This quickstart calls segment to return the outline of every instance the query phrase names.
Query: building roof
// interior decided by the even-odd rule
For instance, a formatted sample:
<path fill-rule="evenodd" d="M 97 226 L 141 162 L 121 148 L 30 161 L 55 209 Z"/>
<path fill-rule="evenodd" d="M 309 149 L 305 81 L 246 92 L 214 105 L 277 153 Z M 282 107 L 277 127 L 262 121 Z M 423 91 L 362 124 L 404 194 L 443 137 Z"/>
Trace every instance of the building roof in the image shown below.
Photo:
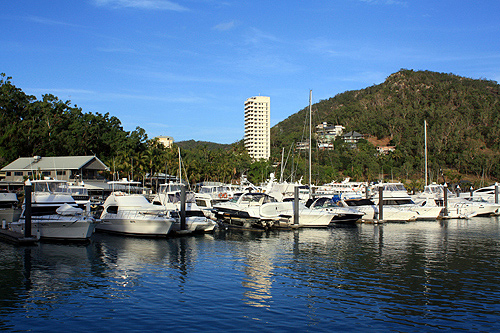
<path fill-rule="evenodd" d="M 4 172 L 9 171 L 32 170 L 78 170 L 82 168 L 98 170 L 110 170 L 107 166 L 95 156 L 73 156 L 51 157 L 44 157 L 37 156 L 33 157 L 25 157 L 19 158 L 0 170 Z"/>
<path fill-rule="evenodd" d="M 355 131 L 350 131 L 352 132 L 349 132 L 343 135 L 345 137 L 363 137 L 363 135 Z"/>

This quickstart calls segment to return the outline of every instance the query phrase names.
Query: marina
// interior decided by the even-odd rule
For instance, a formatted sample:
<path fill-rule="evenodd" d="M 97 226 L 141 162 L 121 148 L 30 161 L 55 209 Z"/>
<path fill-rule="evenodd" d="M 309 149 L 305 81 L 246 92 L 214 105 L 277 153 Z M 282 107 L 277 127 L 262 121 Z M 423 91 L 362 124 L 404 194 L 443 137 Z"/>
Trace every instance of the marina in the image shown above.
<path fill-rule="evenodd" d="M 332 228 L 263 231 L 235 230 L 218 230 L 211 234 L 170 238 L 142 238 L 96 233 L 89 244 L 38 243 L 34 246 L 15 246 L 0 241 L 0 261 L 2 292 L 0 328 L 7 331 L 53 332 L 58 330 L 87 331 L 177 331 L 190 332 L 230 330 L 287 332 L 296 331 L 406 331 L 496 331 L 500 329 L 500 265 L 500 219 L 496 216 L 401 223 L 365 224 Z"/>

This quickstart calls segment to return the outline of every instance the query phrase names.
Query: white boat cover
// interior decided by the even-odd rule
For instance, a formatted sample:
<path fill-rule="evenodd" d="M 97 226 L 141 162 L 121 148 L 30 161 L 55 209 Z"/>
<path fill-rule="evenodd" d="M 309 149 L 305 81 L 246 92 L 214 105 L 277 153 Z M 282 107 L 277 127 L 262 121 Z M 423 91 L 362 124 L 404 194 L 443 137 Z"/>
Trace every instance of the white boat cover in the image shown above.
<path fill-rule="evenodd" d="M 69 204 L 66 203 L 56 209 L 56 212 L 60 215 L 67 216 L 79 214 L 83 213 L 83 209 L 69 205 Z"/>

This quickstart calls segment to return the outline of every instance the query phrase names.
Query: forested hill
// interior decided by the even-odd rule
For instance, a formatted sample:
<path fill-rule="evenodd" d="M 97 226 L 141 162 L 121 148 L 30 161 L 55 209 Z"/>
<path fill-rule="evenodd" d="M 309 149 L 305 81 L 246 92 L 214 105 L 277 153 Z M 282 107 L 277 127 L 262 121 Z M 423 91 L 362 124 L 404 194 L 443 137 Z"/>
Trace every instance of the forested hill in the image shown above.
<path fill-rule="evenodd" d="M 429 155 L 433 161 L 443 167 L 455 168 L 461 172 L 488 173 L 495 177 L 500 176 L 498 168 L 500 145 L 500 85 L 495 81 L 470 79 L 451 74 L 439 73 L 428 71 L 401 70 L 387 77 L 385 82 L 361 90 L 344 92 L 327 100 L 323 100 L 313 105 L 313 126 L 323 122 L 342 125 L 348 130 L 381 138 L 389 137 L 401 158 L 407 160 L 411 157 L 419 158 L 423 155 L 424 137 L 424 119 L 428 124 L 428 141 Z M 302 139 L 304 120 L 308 112 L 308 107 L 272 127 L 273 147 L 275 151 Z"/>
<path fill-rule="evenodd" d="M 208 150 L 230 150 L 232 146 L 229 144 L 221 144 L 212 142 L 202 141 L 189 140 L 185 141 L 177 141 L 176 144 L 178 146 L 182 149 L 190 149 L 205 148 Z"/>

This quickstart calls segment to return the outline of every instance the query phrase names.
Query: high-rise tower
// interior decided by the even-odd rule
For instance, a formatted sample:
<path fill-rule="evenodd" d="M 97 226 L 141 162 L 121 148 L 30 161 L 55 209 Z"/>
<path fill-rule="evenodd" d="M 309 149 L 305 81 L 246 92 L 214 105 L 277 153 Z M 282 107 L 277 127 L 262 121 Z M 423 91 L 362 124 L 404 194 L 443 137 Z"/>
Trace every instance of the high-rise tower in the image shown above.
<path fill-rule="evenodd" d="M 262 96 L 249 97 L 245 102 L 245 135 L 244 139 L 245 143 L 245 147 L 252 158 L 257 160 L 260 159 L 269 159 L 270 155 L 270 97 Z"/>

